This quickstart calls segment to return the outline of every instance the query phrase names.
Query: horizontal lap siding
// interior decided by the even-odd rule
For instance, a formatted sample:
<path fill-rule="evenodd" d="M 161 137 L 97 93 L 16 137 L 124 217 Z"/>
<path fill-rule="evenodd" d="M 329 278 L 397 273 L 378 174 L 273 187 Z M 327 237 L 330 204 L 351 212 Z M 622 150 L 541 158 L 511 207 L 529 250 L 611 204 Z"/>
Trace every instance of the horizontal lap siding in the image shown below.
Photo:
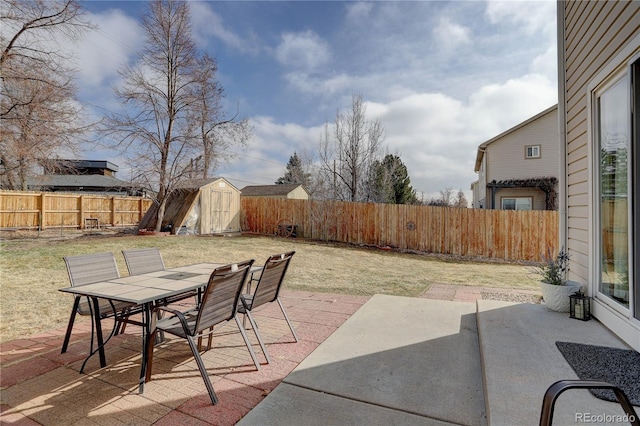
<path fill-rule="evenodd" d="M 590 151 L 593 148 L 588 145 L 588 131 L 587 86 L 595 77 L 638 31 L 638 24 L 640 20 L 640 3 L 627 1 L 604 2 L 570 1 L 558 4 L 564 5 L 565 35 L 565 43 L 564 47 L 566 80 L 565 85 L 566 112 L 567 172 L 568 195 L 567 206 L 568 248 L 572 251 L 571 268 L 572 278 L 586 282 L 588 278 L 589 218 L 591 196 L 591 190 L 588 178 Z"/>

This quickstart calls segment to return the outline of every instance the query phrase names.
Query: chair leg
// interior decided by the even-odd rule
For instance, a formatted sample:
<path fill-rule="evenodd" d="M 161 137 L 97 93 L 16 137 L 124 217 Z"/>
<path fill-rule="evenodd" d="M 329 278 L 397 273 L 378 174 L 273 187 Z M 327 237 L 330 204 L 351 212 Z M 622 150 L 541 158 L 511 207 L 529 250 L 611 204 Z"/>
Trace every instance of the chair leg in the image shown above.
<path fill-rule="evenodd" d="M 207 350 L 211 350 L 212 346 L 212 342 L 213 332 L 214 327 L 213 326 L 209 328 L 209 333 L 208 337 Z"/>
<path fill-rule="evenodd" d="M 260 365 L 250 342 L 242 325 L 237 315 L 235 315 L 234 318 L 243 338 L 252 358 L 252 359 L 257 370 L 260 370 Z"/>
<path fill-rule="evenodd" d="M 194 340 L 192 336 L 186 336 L 193 354 L 208 392 L 213 405 L 215 405 L 218 403 L 218 399 L 216 395 L 203 362 L 199 353 L 198 349 Z"/>
<path fill-rule="evenodd" d="M 249 310 L 245 311 L 244 320 L 248 317 L 252 327 L 254 331 L 260 346 L 262 350 L 268 364 L 270 364 L 270 358 L 260 334 L 259 333 L 257 325 L 254 320 Z"/>
<path fill-rule="evenodd" d="M 292 325 L 287 315 L 284 307 L 280 299 L 278 298 L 277 297 L 277 301 L 283 314 L 286 321 L 289 327 L 296 342 L 298 342 L 298 338 Z"/>
<path fill-rule="evenodd" d="M 146 342 L 146 365 L 145 378 L 145 382 L 151 381 L 152 369 L 153 356 L 155 341 L 155 336 L 156 332 L 152 330 L 146 337 L 147 341 Z"/>
<path fill-rule="evenodd" d="M 80 297 L 75 297 L 75 298 L 73 307 L 66 332 L 62 348 L 61 353 L 66 353 L 70 339 L 71 334 L 80 300 Z"/>
<path fill-rule="evenodd" d="M 128 322 L 128 313 L 130 312 L 130 308 L 126 308 L 120 312 L 120 313 L 119 317 L 115 311 L 114 312 L 114 317 L 118 324 L 115 330 L 115 335 L 121 334 L 124 333 L 126 326 Z"/>
<path fill-rule="evenodd" d="M 207 349 L 205 350 L 210 350 L 212 346 L 212 335 L 214 327 L 212 326 L 209 328 Z M 202 350 L 202 342 L 203 338 L 202 334 L 199 334 L 198 337 L 197 343 L 197 347 L 199 351 Z"/>

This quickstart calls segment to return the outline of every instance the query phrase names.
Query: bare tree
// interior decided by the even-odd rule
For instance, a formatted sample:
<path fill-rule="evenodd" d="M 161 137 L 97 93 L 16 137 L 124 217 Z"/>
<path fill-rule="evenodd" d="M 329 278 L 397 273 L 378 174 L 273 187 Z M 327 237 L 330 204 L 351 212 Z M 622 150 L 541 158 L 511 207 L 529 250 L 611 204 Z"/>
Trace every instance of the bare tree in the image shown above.
<path fill-rule="evenodd" d="M 427 204 L 431 206 L 451 207 L 454 202 L 453 198 L 454 190 L 451 188 L 447 188 L 439 191 L 440 196 L 436 198 L 432 198 Z"/>
<path fill-rule="evenodd" d="M 451 206 L 453 201 L 453 197 L 454 191 L 452 188 L 446 188 L 443 190 L 439 191 L 440 195 L 440 201 L 441 199 L 443 205 L 447 206 Z"/>
<path fill-rule="evenodd" d="M 468 208 L 468 202 L 464 193 L 461 189 L 460 189 L 457 194 L 455 200 L 454 200 L 452 205 L 453 207 L 462 208 Z"/>
<path fill-rule="evenodd" d="M 115 143 L 136 167 L 139 173 L 138 178 L 149 185 L 157 192 L 156 199 L 158 206 L 155 229 L 161 229 L 168 197 L 181 180 L 193 175 L 195 166 L 193 160 L 203 151 L 190 135 L 190 115 L 194 102 L 193 87 L 199 79 L 195 70 L 198 62 L 194 43 L 192 37 L 188 3 L 171 0 L 155 0 L 149 4 L 149 10 L 143 17 L 142 24 L 146 37 L 146 42 L 139 56 L 138 62 L 121 70 L 124 86 L 116 90 L 116 94 L 126 107 L 125 112 L 107 117 L 105 131 L 116 137 Z"/>
<path fill-rule="evenodd" d="M 82 10 L 77 0 L 3 0 L 0 4 L 0 76 L 1 80 L 0 115 L 0 165 L 0 176 L 5 187 L 16 189 L 26 189 L 26 179 L 40 159 L 49 158 L 61 149 L 74 150 L 77 136 L 85 131 L 80 107 L 74 102 L 76 90 L 72 80 L 74 71 L 71 56 L 63 52 L 58 43 L 51 42 L 63 38 L 76 42 L 84 31 L 92 27 L 82 17 Z"/>
<path fill-rule="evenodd" d="M 361 95 L 352 95 L 351 109 L 344 113 L 338 112 L 335 120 L 332 140 L 327 133 L 321 141 L 320 158 L 325 175 L 333 175 L 333 182 L 334 198 L 352 201 L 360 201 L 362 197 L 363 187 L 366 183 L 370 167 L 381 155 L 381 146 L 384 139 L 384 128 L 378 119 L 372 121 L 366 120 L 366 106 Z"/>
<path fill-rule="evenodd" d="M 201 177 L 206 178 L 216 169 L 220 161 L 227 161 L 232 157 L 228 148 L 233 144 L 244 146 L 250 137 L 251 129 L 247 119 L 241 119 L 238 113 L 230 117 L 226 115 L 223 103 L 224 91 L 216 79 L 217 65 L 215 59 L 205 54 L 198 59 L 193 90 L 195 98 L 190 118 L 203 150 L 202 156 L 197 159 L 203 164 L 198 168 L 201 172 Z"/>

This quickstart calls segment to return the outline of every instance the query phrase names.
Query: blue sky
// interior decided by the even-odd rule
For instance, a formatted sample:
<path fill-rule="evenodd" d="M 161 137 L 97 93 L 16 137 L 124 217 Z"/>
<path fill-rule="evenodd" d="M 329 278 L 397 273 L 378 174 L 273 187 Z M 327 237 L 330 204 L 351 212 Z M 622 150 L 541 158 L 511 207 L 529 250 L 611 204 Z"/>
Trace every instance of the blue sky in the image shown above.
<path fill-rule="evenodd" d="M 317 151 L 320 134 L 326 122 L 332 122 L 338 110 L 346 110 L 353 93 L 363 94 L 369 116 L 380 120 L 386 131 L 385 148 L 403 159 L 418 195 L 428 198 L 445 188 L 463 189 L 470 199 L 469 186 L 477 177 L 473 169 L 478 144 L 557 103 L 555 1 L 386 1 L 360 2 L 326 1 L 191 1 L 193 31 L 198 47 L 216 57 L 229 111 L 239 110 L 253 124 L 254 136 L 247 149 L 237 149 L 237 158 L 214 172 L 240 187 L 252 184 L 271 184 L 284 173 L 287 161 L 294 152 L 312 154 Z M 72 48 L 78 60 L 79 97 L 91 114 L 120 110 L 112 89 L 119 84 L 118 69 L 132 60 L 144 37 L 137 22 L 147 6 L 146 1 L 84 1 L 89 19 L 100 27 Z M 118 153 L 88 149 L 83 156 L 92 159 L 105 159 L 118 164 Z M 130 177 L 122 163 L 120 179 Z"/>

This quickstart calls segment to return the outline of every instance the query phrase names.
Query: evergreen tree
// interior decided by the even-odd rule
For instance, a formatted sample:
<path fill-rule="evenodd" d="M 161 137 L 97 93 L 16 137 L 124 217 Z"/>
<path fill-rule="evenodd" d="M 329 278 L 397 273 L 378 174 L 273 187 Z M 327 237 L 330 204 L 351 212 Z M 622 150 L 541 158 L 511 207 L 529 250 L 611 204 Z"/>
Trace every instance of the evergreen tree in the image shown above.
<path fill-rule="evenodd" d="M 294 152 L 293 156 L 291 156 L 288 163 L 286 167 L 287 171 L 285 172 L 284 176 L 279 178 L 275 183 L 278 184 L 301 184 L 307 186 L 309 182 L 310 177 L 310 173 L 305 173 L 303 167 L 302 163 L 296 152 Z"/>
<path fill-rule="evenodd" d="M 412 188 L 406 167 L 398 156 L 389 154 L 381 161 L 375 161 L 370 174 L 369 187 L 369 198 L 373 201 L 394 204 L 416 204 L 418 201 L 414 189 Z"/>

